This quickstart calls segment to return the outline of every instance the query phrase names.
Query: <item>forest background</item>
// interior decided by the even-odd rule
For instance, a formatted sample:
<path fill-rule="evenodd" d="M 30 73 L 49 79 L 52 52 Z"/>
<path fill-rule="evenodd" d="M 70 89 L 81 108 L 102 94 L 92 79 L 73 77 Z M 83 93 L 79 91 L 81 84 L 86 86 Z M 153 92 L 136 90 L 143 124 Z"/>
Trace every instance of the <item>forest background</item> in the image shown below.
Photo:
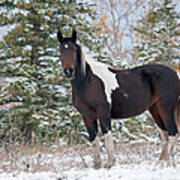
<path fill-rule="evenodd" d="M 73 28 L 77 29 L 79 43 L 86 47 L 87 52 L 96 59 L 104 63 L 108 63 L 117 68 L 127 68 L 154 62 L 168 65 L 177 71 L 180 67 L 180 2 L 177 0 L 105 0 L 98 1 L 72 0 L 49 0 L 45 1 L 37 0 L 2 0 L 0 3 L 0 144 L 17 142 L 36 143 L 43 143 L 50 144 L 54 143 L 77 144 L 85 142 L 84 135 L 86 132 L 81 116 L 72 105 L 71 98 L 71 87 L 69 82 L 65 77 L 61 65 L 59 50 L 59 45 L 56 36 L 57 31 L 61 30 L 65 36 L 70 36 Z M 139 116 L 112 122 L 116 142 L 143 141 L 152 141 L 158 133 L 151 116 L 146 112 Z"/>

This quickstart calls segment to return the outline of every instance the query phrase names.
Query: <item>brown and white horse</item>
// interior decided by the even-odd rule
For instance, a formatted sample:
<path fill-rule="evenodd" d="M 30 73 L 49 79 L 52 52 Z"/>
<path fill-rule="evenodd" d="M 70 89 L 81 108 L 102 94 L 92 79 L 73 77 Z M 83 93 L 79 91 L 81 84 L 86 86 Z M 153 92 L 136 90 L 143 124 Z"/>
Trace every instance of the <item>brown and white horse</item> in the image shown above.
<path fill-rule="evenodd" d="M 180 107 L 177 103 L 178 97 L 180 93 L 180 84 L 176 72 L 165 66 L 156 64 L 150 64 L 127 70 L 116 70 L 109 67 L 109 66 L 91 59 L 86 56 L 81 46 L 76 43 L 76 31 L 73 30 L 72 37 L 66 38 L 63 37 L 60 31 L 56 34 L 60 43 L 60 51 L 63 69 L 72 86 L 72 96 L 73 104 L 82 115 L 86 127 L 89 135 L 89 141 L 92 142 L 94 150 L 94 168 L 100 168 L 101 166 L 100 149 L 97 136 L 98 130 L 98 125 L 97 121 L 99 121 L 102 133 L 105 137 L 105 146 L 108 156 L 107 167 L 111 167 L 115 163 L 114 148 L 111 131 L 111 119 L 128 118 L 139 114 L 148 109 L 152 115 L 160 129 L 161 129 L 163 142 L 163 150 L 160 159 L 167 160 L 171 154 L 174 145 L 177 138 L 178 130 L 176 122 L 175 124 L 174 111 L 176 106 Z M 176 111 L 176 118 L 180 117 Z"/>

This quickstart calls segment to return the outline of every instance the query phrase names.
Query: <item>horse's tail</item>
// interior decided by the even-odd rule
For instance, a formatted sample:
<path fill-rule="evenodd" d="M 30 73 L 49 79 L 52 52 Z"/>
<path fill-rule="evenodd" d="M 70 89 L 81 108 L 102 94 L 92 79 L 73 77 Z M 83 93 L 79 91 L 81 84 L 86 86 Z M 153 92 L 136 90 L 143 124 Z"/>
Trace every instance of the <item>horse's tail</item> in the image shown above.
<path fill-rule="evenodd" d="M 178 130 L 179 134 L 180 132 L 180 78 L 179 80 L 179 95 L 175 109 L 174 116 L 175 114 L 175 119 Z"/>
<path fill-rule="evenodd" d="M 176 105 L 174 114 L 176 123 L 178 130 L 179 134 L 180 132 L 180 95 L 179 97 Z"/>

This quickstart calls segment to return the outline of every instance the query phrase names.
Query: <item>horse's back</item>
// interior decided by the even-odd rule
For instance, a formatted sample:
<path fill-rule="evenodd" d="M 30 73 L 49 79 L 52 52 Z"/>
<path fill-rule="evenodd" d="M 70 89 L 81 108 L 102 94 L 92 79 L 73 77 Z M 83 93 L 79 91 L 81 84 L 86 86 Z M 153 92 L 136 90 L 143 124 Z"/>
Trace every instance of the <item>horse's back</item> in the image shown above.
<path fill-rule="evenodd" d="M 176 73 L 171 69 L 165 66 L 156 64 L 149 64 L 151 65 L 146 65 L 138 67 L 132 69 L 122 70 L 117 70 L 109 69 L 116 74 L 116 77 L 120 87 L 113 91 L 112 96 L 113 103 L 112 104 L 112 117 L 117 118 L 124 118 L 133 116 L 139 114 L 148 109 L 154 104 L 156 99 L 166 100 L 167 104 L 173 101 L 177 101 L 178 91 L 178 79 Z"/>
<path fill-rule="evenodd" d="M 179 79 L 176 72 L 172 69 L 166 66 L 158 64 L 147 64 L 149 65 L 145 65 L 138 68 L 140 69 L 137 68 L 137 71 L 140 71 L 142 75 L 147 76 L 149 80 L 149 83 L 153 92 L 155 98 L 157 98 L 161 100 L 162 101 L 166 101 L 167 105 L 169 101 L 170 102 L 176 102 L 179 95 L 180 89 L 179 83 Z"/>
<path fill-rule="evenodd" d="M 166 66 L 162 65 L 154 64 L 151 65 L 146 65 L 144 68 L 144 73 L 148 75 L 150 75 L 149 76 L 151 80 L 152 86 L 154 87 L 155 93 L 162 94 L 162 96 L 167 96 L 173 94 L 174 94 L 174 98 L 176 95 L 176 100 L 179 94 L 179 80 L 176 72 L 170 68 Z"/>
<path fill-rule="evenodd" d="M 158 64 L 149 64 L 139 67 L 139 69 L 143 69 L 147 74 L 153 75 L 157 75 L 157 76 L 165 78 L 166 77 L 174 77 L 177 81 L 177 77 L 178 77 L 176 72 L 174 70 L 167 66 Z"/>
<path fill-rule="evenodd" d="M 115 70 L 111 69 L 111 71 L 115 73 L 117 77 L 119 84 L 122 84 L 123 81 L 127 81 L 127 83 L 132 80 L 137 82 L 138 83 L 140 79 L 141 81 L 148 80 L 155 89 L 158 90 L 162 89 L 162 91 L 164 91 L 163 87 L 169 89 L 169 91 L 175 91 L 179 90 L 179 80 L 176 72 L 170 68 L 166 66 L 158 64 L 150 64 L 126 70 Z M 176 93 L 178 92 L 173 92 Z"/>

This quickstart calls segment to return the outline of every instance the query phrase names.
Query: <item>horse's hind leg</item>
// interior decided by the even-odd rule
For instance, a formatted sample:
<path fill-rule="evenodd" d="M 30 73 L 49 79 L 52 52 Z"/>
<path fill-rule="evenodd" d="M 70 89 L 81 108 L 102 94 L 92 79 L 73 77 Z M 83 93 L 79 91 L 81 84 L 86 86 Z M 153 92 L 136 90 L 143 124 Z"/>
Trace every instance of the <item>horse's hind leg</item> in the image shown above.
<path fill-rule="evenodd" d="M 159 115 L 158 109 L 155 103 L 149 110 L 155 121 L 159 128 L 162 142 L 162 152 L 160 156 L 160 160 L 164 159 L 164 157 L 168 155 L 165 154 L 167 154 L 168 142 L 168 132 L 167 132 L 164 124 L 162 119 L 161 118 L 160 113 Z"/>
<path fill-rule="evenodd" d="M 159 128 L 163 131 L 167 131 L 167 130 L 159 113 L 158 108 L 156 104 L 152 105 L 154 106 L 151 106 L 149 110 L 155 121 Z"/>
<path fill-rule="evenodd" d="M 160 160 L 168 160 L 170 155 L 171 155 L 175 144 L 176 144 L 177 138 L 177 136 L 171 136 L 167 135 L 169 134 L 165 124 L 163 121 L 163 120 L 160 115 L 158 107 L 155 103 L 149 110 L 160 130 L 160 133 L 162 141 L 162 151 L 160 156 Z"/>
<path fill-rule="evenodd" d="M 177 127 L 175 122 L 174 113 L 174 108 L 173 103 L 169 103 L 160 102 L 160 100 L 157 104 L 157 108 L 158 106 L 159 113 L 168 132 L 168 145 L 166 150 L 162 157 L 163 160 L 168 160 L 170 156 L 172 153 L 174 147 L 177 140 L 177 132 L 178 134 Z"/>
<path fill-rule="evenodd" d="M 175 136 L 177 137 L 168 136 L 168 132 L 166 131 L 160 130 L 160 132 L 162 140 L 162 152 L 159 159 L 161 163 L 161 160 L 163 163 L 161 164 L 160 162 L 160 165 L 164 166 L 165 165 L 176 166 L 176 163 L 174 158 L 172 157 L 170 159 L 170 156 L 172 156 L 173 151 L 174 148 L 178 138 L 178 135 Z M 162 161 L 163 159 L 165 162 Z"/>

